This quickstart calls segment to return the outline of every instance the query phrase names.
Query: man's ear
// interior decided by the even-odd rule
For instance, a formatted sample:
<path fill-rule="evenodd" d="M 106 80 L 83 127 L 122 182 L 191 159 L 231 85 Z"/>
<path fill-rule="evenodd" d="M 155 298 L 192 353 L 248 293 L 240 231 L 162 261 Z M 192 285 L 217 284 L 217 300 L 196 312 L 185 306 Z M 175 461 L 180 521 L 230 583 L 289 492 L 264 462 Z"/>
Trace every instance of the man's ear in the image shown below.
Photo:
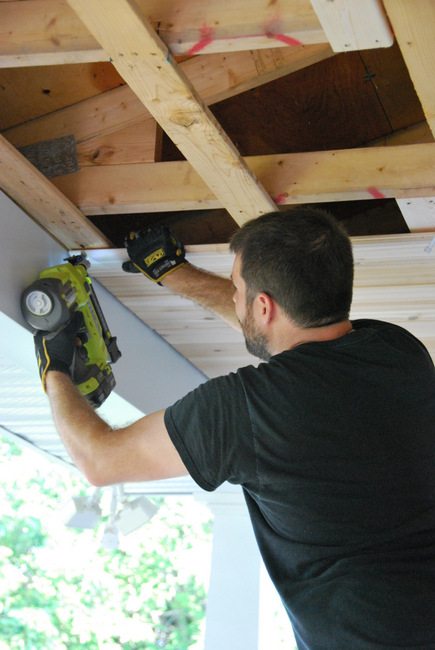
<path fill-rule="evenodd" d="M 260 323 L 267 324 L 276 316 L 276 312 L 277 306 L 274 300 L 268 294 L 264 292 L 260 292 L 254 299 L 254 307 L 256 316 Z"/>

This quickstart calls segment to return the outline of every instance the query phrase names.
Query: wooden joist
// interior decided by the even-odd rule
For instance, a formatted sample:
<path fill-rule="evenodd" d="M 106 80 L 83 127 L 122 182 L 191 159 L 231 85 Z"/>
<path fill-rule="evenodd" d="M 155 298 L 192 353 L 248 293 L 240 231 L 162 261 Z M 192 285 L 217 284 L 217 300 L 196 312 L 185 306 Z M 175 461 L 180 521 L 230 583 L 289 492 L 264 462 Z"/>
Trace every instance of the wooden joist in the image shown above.
<path fill-rule="evenodd" d="M 4 138 L 0 135 L 0 188 L 46 230 L 67 248 L 97 248 L 110 246 L 110 241 L 95 227 L 88 221 L 74 204 L 69 200 Z"/>
<path fill-rule="evenodd" d="M 136 0 L 172 53 L 185 55 L 245 50 L 319 43 L 326 43 L 327 39 L 309 0 L 279 0 L 269 3 L 259 0 L 239 0 L 235 2 L 225 2 L 213 0 Z M 47 65 L 109 60 L 109 55 L 69 7 L 66 0 L 12 0 L 0 3 L 0 67 Z"/>
<path fill-rule="evenodd" d="M 435 143 L 316 152 L 311 153 L 274 155 L 248 157 L 243 159 L 278 204 L 359 200 L 374 198 L 399 198 L 429 196 L 435 195 Z M 166 162 L 160 163 L 85 168 L 77 173 L 54 179 L 54 183 L 86 214 L 122 213 L 209 209 L 223 207 L 221 203 L 187 162 Z"/>
<path fill-rule="evenodd" d="M 239 224 L 275 208 L 274 203 L 259 184 L 205 104 L 201 101 L 187 77 L 177 65 L 165 45 L 156 34 L 146 16 L 142 15 L 132 0 L 69 0 L 70 4 L 111 57 L 113 64 L 129 86 L 184 155 L 221 203 Z"/>
<path fill-rule="evenodd" d="M 7 130 L 2 134 L 15 146 L 20 147 L 50 139 L 73 134 L 77 143 L 77 156 L 80 167 L 95 164 L 115 164 L 137 162 L 149 162 L 154 160 L 156 125 L 148 110 L 128 86 L 122 86 Z M 327 44 L 296 47 L 208 55 L 201 57 L 194 57 L 179 64 L 203 100 L 209 105 L 258 86 L 332 56 L 333 52 Z"/>
<path fill-rule="evenodd" d="M 314 9 L 332 47 L 335 52 L 340 52 L 392 46 L 394 39 L 393 35 L 383 8 L 381 0 L 323 0 L 311 0 Z"/>

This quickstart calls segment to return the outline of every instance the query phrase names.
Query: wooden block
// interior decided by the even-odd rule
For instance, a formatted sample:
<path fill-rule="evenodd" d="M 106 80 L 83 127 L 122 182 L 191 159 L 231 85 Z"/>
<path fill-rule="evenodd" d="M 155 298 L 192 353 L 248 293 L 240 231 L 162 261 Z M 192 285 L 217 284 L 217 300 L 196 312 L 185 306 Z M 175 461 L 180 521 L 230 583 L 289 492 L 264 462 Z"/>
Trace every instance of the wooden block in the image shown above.
<path fill-rule="evenodd" d="M 393 40 L 393 35 L 380 0 L 310 0 L 334 52 L 340 52 L 392 46 Z"/>

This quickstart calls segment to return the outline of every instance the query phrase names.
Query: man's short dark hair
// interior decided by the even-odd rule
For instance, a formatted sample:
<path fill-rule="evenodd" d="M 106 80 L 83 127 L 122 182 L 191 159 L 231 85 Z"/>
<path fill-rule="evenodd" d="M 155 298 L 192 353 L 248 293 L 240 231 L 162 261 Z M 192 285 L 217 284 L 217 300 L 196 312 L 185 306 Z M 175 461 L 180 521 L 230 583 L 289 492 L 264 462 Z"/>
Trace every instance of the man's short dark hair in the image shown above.
<path fill-rule="evenodd" d="M 241 275 L 246 283 L 248 304 L 261 291 L 271 296 L 297 325 L 308 328 L 317 327 L 348 319 L 352 297 L 353 275 L 353 260 L 351 243 L 345 230 L 334 217 L 322 209 L 306 207 L 297 207 L 281 212 L 268 213 L 243 225 L 233 236 L 230 243 L 230 249 L 241 257 Z"/>

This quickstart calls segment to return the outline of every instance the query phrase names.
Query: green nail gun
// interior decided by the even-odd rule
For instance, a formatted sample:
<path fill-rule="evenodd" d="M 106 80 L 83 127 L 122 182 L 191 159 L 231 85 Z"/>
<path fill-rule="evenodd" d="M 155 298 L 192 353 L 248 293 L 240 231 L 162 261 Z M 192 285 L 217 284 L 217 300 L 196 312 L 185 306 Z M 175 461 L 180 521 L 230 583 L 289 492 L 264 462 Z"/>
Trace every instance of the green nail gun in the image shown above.
<path fill-rule="evenodd" d="M 116 337 L 112 337 L 88 274 L 90 264 L 85 255 L 77 255 L 66 258 L 66 263 L 44 269 L 37 280 L 25 289 L 21 297 L 21 307 L 24 318 L 33 330 L 53 332 L 65 326 L 72 318 L 76 312 L 80 312 L 82 322 L 78 334 L 80 341 L 73 364 L 70 370 L 72 380 L 80 392 L 95 409 L 102 404 L 115 386 L 115 381 L 110 363 L 116 363 L 121 355 L 116 342 Z"/>

